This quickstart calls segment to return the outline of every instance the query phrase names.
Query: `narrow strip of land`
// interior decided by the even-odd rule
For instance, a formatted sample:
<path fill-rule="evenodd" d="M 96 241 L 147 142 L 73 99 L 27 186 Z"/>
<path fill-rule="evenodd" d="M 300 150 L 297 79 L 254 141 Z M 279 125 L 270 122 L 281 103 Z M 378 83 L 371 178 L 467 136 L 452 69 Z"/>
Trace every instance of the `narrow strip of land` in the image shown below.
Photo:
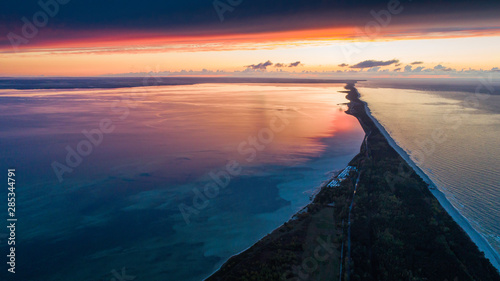
<path fill-rule="evenodd" d="M 346 88 L 349 109 L 347 113 L 356 117 L 365 131 L 366 136 L 358 154 L 349 164 L 348 170 L 325 184 L 310 204 L 290 220 L 244 252 L 231 258 L 207 280 L 388 280 L 500 280 L 498 272 L 463 230 L 443 208 L 430 191 L 428 185 L 393 148 L 367 113 L 365 105 L 360 99 L 354 83 L 349 83 Z"/>

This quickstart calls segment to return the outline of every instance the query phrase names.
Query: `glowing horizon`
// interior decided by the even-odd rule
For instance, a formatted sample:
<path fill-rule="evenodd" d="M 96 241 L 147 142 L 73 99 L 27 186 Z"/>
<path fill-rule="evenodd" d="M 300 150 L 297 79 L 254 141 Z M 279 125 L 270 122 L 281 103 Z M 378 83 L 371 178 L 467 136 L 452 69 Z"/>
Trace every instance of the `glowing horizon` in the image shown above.
<path fill-rule="evenodd" d="M 290 16 L 290 26 L 283 25 L 284 16 L 262 20 L 243 20 L 218 26 L 214 24 L 161 28 L 157 26 L 113 27 L 102 28 L 41 26 L 31 35 L 25 25 L 19 29 L 19 22 L 14 20 L 2 29 L 7 36 L 0 44 L 1 76 L 95 76 L 147 72 L 180 72 L 184 70 L 186 75 L 230 75 L 250 70 L 245 66 L 262 64 L 268 61 L 273 62 L 272 66 L 258 69 L 263 76 L 268 72 L 303 73 L 362 71 L 376 72 L 383 71 L 406 72 L 427 70 L 428 74 L 433 70 L 496 70 L 500 65 L 495 46 L 500 45 L 500 24 L 493 10 L 483 9 L 473 15 L 464 11 L 442 12 L 425 17 L 415 12 L 403 14 L 404 8 L 400 4 L 383 10 L 361 13 L 357 21 L 347 17 L 331 19 L 321 14 L 303 14 L 304 25 L 297 24 L 298 15 Z M 394 64 L 372 68 L 350 68 L 354 64 L 369 60 L 385 61 L 398 60 L 402 67 Z M 288 63 L 301 62 L 295 68 L 275 66 Z M 421 65 L 411 66 L 414 61 L 421 61 Z M 439 71 L 433 75 L 447 75 Z M 205 71 L 218 73 L 191 73 Z"/>

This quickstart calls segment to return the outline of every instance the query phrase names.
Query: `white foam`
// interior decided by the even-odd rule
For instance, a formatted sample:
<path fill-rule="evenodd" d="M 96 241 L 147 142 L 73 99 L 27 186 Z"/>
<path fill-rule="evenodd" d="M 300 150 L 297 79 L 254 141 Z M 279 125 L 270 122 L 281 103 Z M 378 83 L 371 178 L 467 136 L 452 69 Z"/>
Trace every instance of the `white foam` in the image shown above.
<path fill-rule="evenodd" d="M 366 112 L 380 131 L 385 137 L 389 143 L 407 163 L 425 182 L 431 186 L 436 187 L 436 189 L 430 189 L 430 191 L 435 197 L 446 211 L 461 228 L 468 234 L 471 239 L 490 261 L 495 268 L 500 271 L 500 256 L 493 248 L 485 238 L 485 237 L 472 227 L 470 222 L 452 205 L 446 196 L 442 191 L 444 187 L 435 185 L 425 173 L 413 162 L 408 154 L 399 146 L 385 129 L 372 115 L 370 110 L 365 102 L 363 102 L 365 107 Z"/>

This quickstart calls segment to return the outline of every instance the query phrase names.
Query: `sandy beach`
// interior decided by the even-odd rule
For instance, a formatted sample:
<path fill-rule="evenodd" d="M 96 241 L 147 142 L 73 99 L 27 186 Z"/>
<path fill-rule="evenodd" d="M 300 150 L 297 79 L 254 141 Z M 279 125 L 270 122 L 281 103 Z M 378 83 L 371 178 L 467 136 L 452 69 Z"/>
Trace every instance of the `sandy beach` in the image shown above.
<path fill-rule="evenodd" d="M 435 188 L 430 190 L 435 197 L 446 211 L 453 219 L 468 235 L 471 239 L 490 261 L 494 267 L 500 271 L 500 255 L 497 253 L 483 236 L 471 226 L 470 222 L 453 206 L 443 193 L 439 190 L 439 186 L 436 186 L 424 172 L 412 161 L 410 157 L 394 140 L 381 124 L 372 115 L 368 105 L 364 102 L 367 115 L 370 117 L 377 127 L 385 137 L 389 143 L 407 163 L 426 183 Z"/>

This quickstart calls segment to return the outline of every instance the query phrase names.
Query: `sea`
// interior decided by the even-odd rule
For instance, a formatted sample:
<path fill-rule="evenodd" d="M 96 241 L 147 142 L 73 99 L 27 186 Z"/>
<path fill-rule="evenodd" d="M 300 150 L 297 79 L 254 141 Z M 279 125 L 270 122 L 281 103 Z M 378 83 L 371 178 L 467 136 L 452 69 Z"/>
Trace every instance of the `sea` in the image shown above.
<path fill-rule="evenodd" d="M 202 83 L 198 84 L 136 87 L 71 88 L 71 83 L 53 88 L 42 80 L 37 86 L 6 79 L 0 92 L 0 162 L 2 177 L 6 184 L 7 169 L 15 169 L 16 269 L 15 280 L 201 280 L 215 271 L 232 256 L 244 250 L 288 220 L 308 203 L 319 187 L 345 166 L 359 152 L 364 133 L 355 117 L 346 114 L 345 84 L 263 83 Z M 454 148 L 454 169 L 467 169 L 458 182 L 453 175 L 438 178 L 464 207 L 464 212 L 493 234 L 499 234 L 495 220 L 498 216 L 498 175 L 496 169 L 498 150 L 491 132 L 480 130 L 481 138 L 473 137 L 467 120 L 460 131 L 470 134 L 464 154 Z M 469 125 L 496 128 L 499 117 L 488 111 L 488 118 L 480 118 Z M 0 229 L 0 253 L 7 254 L 7 228 Z M 7 184 L 0 192 L 0 198 L 7 199 Z M 479 154 L 481 158 L 474 162 L 460 161 L 464 156 L 471 160 Z M 451 102 L 455 100 L 436 95 L 435 99 Z M 450 144 L 457 148 L 455 137 L 450 135 Z M 371 95 L 363 90 L 363 97 Z"/>
<path fill-rule="evenodd" d="M 476 79 L 463 80 L 459 79 L 410 79 L 390 80 L 384 79 L 357 83 L 357 88 L 372 114 L 390 135 L 393 140 L 409 155 L 413 161 L 432 181 L 441 192 L 445 194 L 446 198 L 472 226 L 479 233 L 486 239 L 497 255 L 500 251 L 500 96 L 500 84 L 489 77 L 480 77 Z"/>

